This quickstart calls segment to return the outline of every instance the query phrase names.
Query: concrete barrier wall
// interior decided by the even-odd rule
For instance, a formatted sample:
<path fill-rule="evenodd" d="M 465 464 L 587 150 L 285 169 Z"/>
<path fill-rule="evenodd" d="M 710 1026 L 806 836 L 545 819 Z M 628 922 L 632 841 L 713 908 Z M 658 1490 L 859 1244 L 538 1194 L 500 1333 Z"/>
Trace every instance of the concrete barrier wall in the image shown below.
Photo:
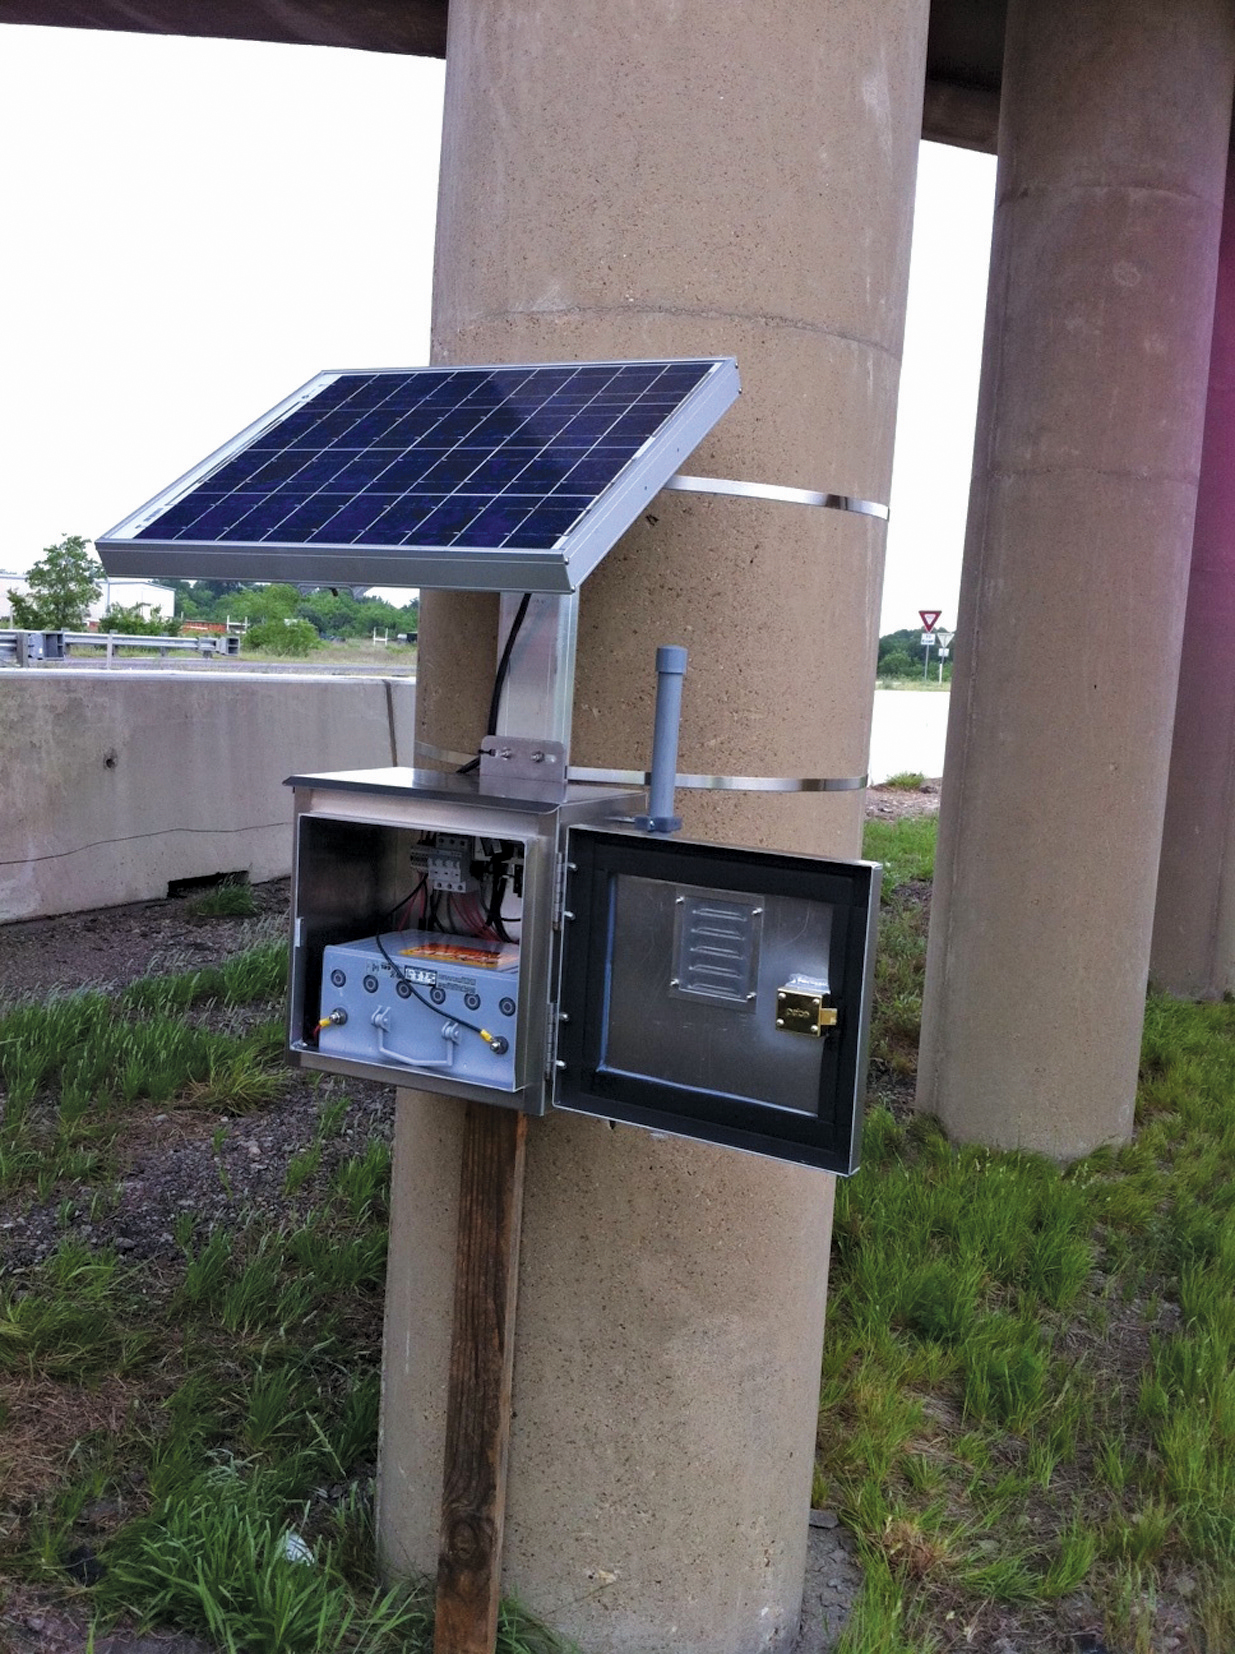
<path fill-rule="evenodd" d="M 169 881 L 243 870 L 255 881 L 290 871 L 292 795 L 282 783 L 291 773 L 412 763 L 414 680 L 237 672 L 95 671 L 75 669 L 5 672 L 0 678 L 0 923 L 165 896 Z"/>

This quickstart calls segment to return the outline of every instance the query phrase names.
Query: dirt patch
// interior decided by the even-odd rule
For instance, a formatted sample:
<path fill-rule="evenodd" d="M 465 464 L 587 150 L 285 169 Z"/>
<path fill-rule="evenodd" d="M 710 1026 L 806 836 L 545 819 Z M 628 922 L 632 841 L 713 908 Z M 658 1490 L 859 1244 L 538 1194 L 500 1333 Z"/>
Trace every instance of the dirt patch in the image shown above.
<path fill-rule="evenodd" d="M 56 992 L 88 988 L 110 990 L 152 974 L 175 974 L 224 963 L 240 951 L 286 933 L 290 882 L 285 878 L 251 886 L 257 913 L 251 918 L 195 918 L 190 911 L 194 896 L 188 895 L 128 904 L 88 912 L 18 922 L 0 927 L 0 1009 Z"/>
<path fill-rule="evenodd" d="M 90 1388 L 31 1377 L 0 1378 L 0 1415 L 3 1419 L 3 1434 L 0 1438 L 0 1486 L 3 1490 L 3 1504 L 0 1508 L 0 1538 L 8 1506 L 15 1506 L 60 1479 L 69 1450 L 82 1436 L 98 1431 L 118 1432 L 123 1424 L 131 1396 L 131 1387 L 119 1379 L 107 1378 Z"/>
<path fill-rule="evenodd" d="M 896 788 L 885 786 L 872 786 L 867 789 L 867 816 L 874 819 L 897 820 L 907 817 L 937 814 L 939 810 L 941 779 L 924 779 L 919 789 Z"/>

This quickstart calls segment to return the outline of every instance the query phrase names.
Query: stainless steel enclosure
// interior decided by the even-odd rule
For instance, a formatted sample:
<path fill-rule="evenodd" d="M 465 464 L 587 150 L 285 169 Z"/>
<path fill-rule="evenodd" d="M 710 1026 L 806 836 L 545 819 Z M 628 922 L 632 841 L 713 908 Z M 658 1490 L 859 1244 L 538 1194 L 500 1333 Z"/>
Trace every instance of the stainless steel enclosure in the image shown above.
<path fill-rule="evenodd" d="M 627 820 L 643 806 L 643 794 L 590 786 L 561 788 L 503 779 L 499 792 L 484 778 L 396 768 L 292 777 L 295 807 L 289 1050 L 298 1065 L 544 1113 L 550 1038 L 550 965 L 560 889 L 560 835 L 571 825 Z M 470 854 L 461 844 L 503 845 L 517 876 L 521 913 L 505 949 L 495 950 L 479 930 L 408 928 L 409 948 L 398 948 L 392 916 L 407 904 L 413 868 L 433 862 L 436 888 L 446 893 L 447 914 L 457 912 Z M 399 1032 L 400 1020 L 416 1023 L 416 1051 Z M 450 877 L 452 855 L 463 870 L 460 880 Z"/>

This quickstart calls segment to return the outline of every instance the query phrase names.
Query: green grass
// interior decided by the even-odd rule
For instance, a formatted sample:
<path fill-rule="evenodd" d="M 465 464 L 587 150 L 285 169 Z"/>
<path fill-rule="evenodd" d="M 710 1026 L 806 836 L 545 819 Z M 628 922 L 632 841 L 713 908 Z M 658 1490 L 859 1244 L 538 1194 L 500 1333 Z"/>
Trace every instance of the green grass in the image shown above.
<path fill-rule="evenodd" d="M 892 821 L 870 820 L 865 831 L 864 854 L 884 866 L 870 1051 L 872 1092 L 877 1096 L 900 1083 L 911 1082 L 916 1070 L 929 911 L 922 898 L 923 889 L 933 877 L 936 829 L 935 817 L 921 816 Z"/>
<path fill-rule="evenodd" d="M 256 899 L 247 880 L 233 879 L 224 879 L 214 888 L 191 900 L 188 904 L 188 913 L 196 918 L 227 917 L 254 917 L 258 911 Z"/>
<path fill-rule="evenodd" d="M 224 966 L 136 982 L 115 995 L 89 991 L 57 996 L 43 1004 L 24 1004 L 0 1018 L 0 1085 L 5 1101 L 0 1127 L 0 1192 L 30 1187 L 42 1201 L 81 1185 L 98 1186 L 114 1166 L 111 1152 L 121 1118 L 144 1105 L 212 1107 L 237 1113 L 269 1103 L 284 1083 L 282 1019 L 274 1002 L 269 1016 L 241 1036 L 225 1032 L 221 1026 L 229 1009 L 274 1001 L 282 995 L 287 969 L 286 944 L 267 941 L 237 955 Z"/>
<path fill-rule="evenodd" d="M 1156 1649 L 1184 1617 L 1184 1649 L 1210 1654 L 1235 1648 L 1235 1006 L 1148 1001 L 1135 1140 L 1062 1169 L 1034 1156 L 950 1145 L 936 1123 L 907 1107 L 916 1056 L 934 822 L 871 823 L 866 853 L 886 863 L 869 1108 L 861 1173 L 838 1186 L 827 1340 L 822 1364 L 815 1502 L 833 1504 L 855 1536 L 867 1579 L 842 1654 L 914 1654 L 991 1643 L 994 1617 L 1018 1646 L 1047 1649 L 1098 1625 L 1111 1650 Z M 127 1400 L 107 1427 L 75 1423 L 51 1474 L 18 1498 L 0 1487 L 0 1574 L 63 1584 L 63 1561 L 92 1505 L 111 1501 L 121 1514 L 94 1540 L 108 1573 L 92 1593 L 101 1626 L 122 1610 L 209 1636 L 220 1649 L 427 1648 L 428 1599 L 418 1586 L 392 1599 L 377 1591 L 367 1486 L 375 1451 L 390 1156 L 378 1142 L 341 1157 L 347 1098 L 326 1091 L 309 1141 L 294 1145 L 285 1178 L 290 1211 L 280 1224 L 252 1221 L 241 1208 L 213 1231 L 186 1212 L 175 1223 L 176 1263 L 139 1267 L 80 1244 L 71 1214 L 106 1211 L 118 1197 L 111 1140 L 127 1119 L 209 1095 L 231 1116 L 247 1076 L 278 1075 L 275 1010 L 286 964 L 282 949 L 264 948 L 210 970 L 19 1009 L 0 1021 L 0 1081 L 7 1089 L 0 1167 L 9 1195 L 56 1201 L 68 1227 L 51 1258 L 19 1280 L 0 1276 L 0 1424 L 29 1385 L 61 1386 L 71 1409 L 112 1383 Z M 562 1647 L 512 1606 L 504 1619 L 504 1654 Z M 222 1026 L 235 1004 L 258 1007 L 257 1029 L 235 1037 Z M 290 1530 L 314 1550 L 312 1568 L 282 1554 Z"/>
<path fill-rule="evenodd" d="M 950 1145 L 933 1120 L 876 1106 L 868 1116 L 861 1173 L 838 1186 L 815 1496 L 835 1504 L 857 1534 L 868 1568 L 866 1589 L 842 1646 L 845 1654 L 949 1647 L 994 1604 L 1032 1646 L 1049 1646 L 1100 1618 L 1111 1649 L 1157 1648 L 1163 1635 L 1154 1618 L 1167 1598 L 1191 1618 L 1187 1648 L 1212 1654 L 1235 1646 L 1235 1005 L 1190 1005 L 1152 996 L 1147 1011 L 1135 1141 L 1062 1169 L 1034 1156 Z M 874 1046 L 886 1073 L 912 1073 L 925 941 L 917 882 L 929 877 L 931 822 L 871 823 L 866 852 L 888 863 Z"/>
<path fill-rule="evenodd" d="M 349 1098 L 326 1086 L 311 1138 L 289 1157 L 284 1220 L 272 1224 L 230 1197 L 226 1222 L 212 1228 L 187 1209 L 173 1223 L 174 1257 L 138 1266 L 87 1244 L 73 1225 L 80 1216 L 99 1222 L 119 1201 L 119 1155 L 128 1125 L 184 1106 L 228 1115 L 267 1106 L 285 1081 L 280 1010 L 288 962 L 284 943 L 261 943 L 219 967 L 137 982 L 115 994 L 79 993 L 19 1007 L 0 1020 L 0 1191 L 9 1203 L 53 1201 L 65 1234 L 39 1268 L 0 1275 L 0 1604 L 11 1580 L 84 1597 L 99 1636 L 122 1615 L 145 1625 L 180 1626 L 228 1654 L 430 1653 L 433 1592 L 419 1579 L 387 1592 L 377 1584 L 371 1489 L 376 1449 L 390 1170 L 390 1149 L 377 1139 L 342 1153 Z M 502 1604 L 500 1654 L 565 1654 L 568 1646 L 513 1602 Z M 69 1587 L 64 1563 L 85 1542 L 103 1570 L 89 1590 Z M 39 1429 L 10 1448 L 4 1434 L 28 1394 L 39 1394 Z M 225 1184 L 226 1121 L 205 1139 Z M 311 1562 L 287 1555 L 288 1534 L 311 1551 Z M 247 1033 L 226 1031 L 241 1005 Z M 91 1397 L 111 1396 L 102 1424 Z"/>
<path fill-rule="evenodd" d="M 923 772 L 905 771 L 898 772 L 879 784 L 888 789 L 910 792 L 920 791 L 926 778 Z"/>

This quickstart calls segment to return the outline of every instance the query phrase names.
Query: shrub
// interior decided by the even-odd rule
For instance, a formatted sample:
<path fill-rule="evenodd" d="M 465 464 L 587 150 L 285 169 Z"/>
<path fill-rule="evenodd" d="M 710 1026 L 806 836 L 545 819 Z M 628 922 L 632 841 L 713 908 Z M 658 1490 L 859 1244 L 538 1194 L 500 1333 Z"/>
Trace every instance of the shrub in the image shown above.
<path fill-rule="evenodd" d="M 111 605 L 100 619 L 99 628 L 100 633 L 113 633 L 132 636 L 176 636 L 180 635 L 181 623 L 178 619 L 166 619 L 158 609 L 147 615 L 143 612 L 150 608 L 149 604 L 140 603 L 131 606 Z"/>
<path fill-rule="evenodd" d="M 319 645 L 318 633 L 311 623 L 302 619 L 280 620 L 276 619 L 250 628 L 243 639 L 244 650 L 261 650 L 272 655 L 287 657 L 305 656 Z"/>

